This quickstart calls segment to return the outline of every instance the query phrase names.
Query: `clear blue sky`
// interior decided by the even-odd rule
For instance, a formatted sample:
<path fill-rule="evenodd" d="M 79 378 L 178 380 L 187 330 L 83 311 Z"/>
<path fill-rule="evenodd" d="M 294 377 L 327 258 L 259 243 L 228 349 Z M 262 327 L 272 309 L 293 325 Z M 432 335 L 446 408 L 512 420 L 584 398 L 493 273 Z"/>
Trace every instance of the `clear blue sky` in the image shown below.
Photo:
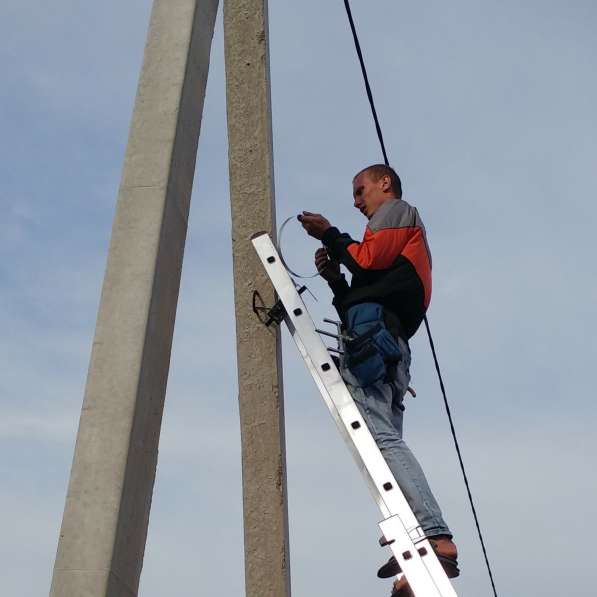
<path fill-rule="evenodd" d="M 594 261 L 597 135 L 596 45 L 597 5 L 587 0 L 471 1 L 413 3 L 352 1 L 392 164 L 402 175 L 407 200 L 417 205 L 426 224 L 434 260 L 434 296 L 429 314 L 500 594 L 509 597 L 588 595 L 595 591 L 585 524 L 597 518 L 595 473 L 595 389 L 597 276 Z M 0 66 L 3 78 L 0 100 L 0 201 L 3 217 L 0 272 L 0 474 L 0 555 L 4 596 L 35 597 L 48 592 L 81 403 L 122 162 L 151 4 L 149 0 L 93 3 L 6 0 L 0 9 Z M 221 13 L 213 48 L 147 550 L 140 591 L 141 596 L 243 594 L 241 483 L 232 287 Z M 278 221 L 303 209 L 322 212 L 335 224 L 359 238 L 365 223 L 351 205 L 351 178 L 356 170 L 381 158 L 341 2 L 271 2 L 271 52 Z M 376 567 L 388 556 L 377 545 L 379 515 L 294 348 L 286 339 L 284 349 L 293 596 L 303 597 L 388 595 L 390 585 L 375 578 Z M 425 338 L 421 331 L 413 342 L 413 384 L 419 395 L 407 403 L 405 436 L 422 462 L 458 542 L 463 575 L 457 585 L 460 597 L 491 595 Z M 296 231 L 288 233 L 288 258 L 297 269 L 309 271 L 316 244 Z M 319 280 L 310 285 L 319 300 L 309 306 L 317 316 L 331 315 L 328 290 Z"/>

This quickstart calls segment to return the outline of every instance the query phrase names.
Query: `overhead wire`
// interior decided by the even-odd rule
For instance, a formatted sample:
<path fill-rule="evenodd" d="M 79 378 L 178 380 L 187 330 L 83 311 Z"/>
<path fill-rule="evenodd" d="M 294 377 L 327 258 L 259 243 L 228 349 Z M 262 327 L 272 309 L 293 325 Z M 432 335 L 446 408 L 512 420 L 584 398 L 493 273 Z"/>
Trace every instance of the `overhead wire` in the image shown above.
<path fill-rule="evenodd" d="M 428 319 L 425 314 L 424 321 L 435 366 L 438 377 L 448 419 L 468 497 L 489 576 L 494 596 L 498 597 L 492 571 L 478 517 L 459 445 L 443 379 Z M 369 102 L 382 152 L 386 166 L 390 166 L 381 127 L 375 106 L 374 100 L 361 48 L 350 5 L 349 0 L 344 0 L 345 7 L 362 73 Z"/>

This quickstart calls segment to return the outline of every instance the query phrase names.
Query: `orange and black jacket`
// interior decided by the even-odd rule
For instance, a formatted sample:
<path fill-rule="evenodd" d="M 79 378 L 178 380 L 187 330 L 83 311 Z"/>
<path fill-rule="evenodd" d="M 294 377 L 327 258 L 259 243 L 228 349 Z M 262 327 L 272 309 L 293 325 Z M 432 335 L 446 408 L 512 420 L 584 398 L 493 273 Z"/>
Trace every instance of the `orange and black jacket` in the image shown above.
<path fill-rule="evenodd" d="M 368 222 L 363 239 L 360 243 L 333 226 L 326 231 L 322 240 L 331 258 L 339 261 L 352 273 L 350 287 L 343 275 L 339 281 L 329 283 L 334 295 L 333 303 L 343 321 L 347 309 L 353 305 L 365 302 L 376 302 L 382 304 L 386 313 L 386 322 L 393 333 L 407 340 L 413 336 L 422 321 L 431 298 L 431 258 L 422 221 L 416 209 L 401 199 L 390 199 L 381 205 Z"/>

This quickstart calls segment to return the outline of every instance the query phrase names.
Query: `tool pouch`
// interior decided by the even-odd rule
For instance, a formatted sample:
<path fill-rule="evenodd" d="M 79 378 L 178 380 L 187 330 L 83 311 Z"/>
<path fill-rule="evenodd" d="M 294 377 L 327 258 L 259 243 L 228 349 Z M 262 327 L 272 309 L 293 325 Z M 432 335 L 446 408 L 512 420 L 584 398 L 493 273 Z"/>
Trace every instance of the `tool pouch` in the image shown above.
<path fill-rule="evenodd" d="M 383 315 L 383 307 L 377 303 L 361 303 L 348 309 L 346 315 L 346 323 L 348 335 L 351 339 L 346 344 L 346 353 L 345 362 L 346 366 L 357 380 L 360 386 L 364 387 L 386 378 L 388 363 L 397 362 L 401 359 L 401 351 L 398 343 L 386 327 Z"/>

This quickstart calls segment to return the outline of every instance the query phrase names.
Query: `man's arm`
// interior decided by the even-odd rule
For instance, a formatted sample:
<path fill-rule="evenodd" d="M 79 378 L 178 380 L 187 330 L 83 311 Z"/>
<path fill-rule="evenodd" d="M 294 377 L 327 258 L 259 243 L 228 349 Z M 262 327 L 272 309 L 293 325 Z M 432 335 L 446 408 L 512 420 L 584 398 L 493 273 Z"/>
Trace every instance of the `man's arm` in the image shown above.
<path fill-rule="evenodd" d="M 360 274 L 366 271 L 384 269 L 389 267 L 400 254 L 408 240 L 409 233 L 407 228 L 389 228 L 373 232 L 367 227 L 363 241 L 359 243 L 353 239 L 347 233 L 342 233 L 320 214 L 305 211 L 297 217 L 309 235 L 323 242 L 331 258 L 345 265 L 352 274 Z"/>
<path fill-rule="evenodd" d="M 409 230 L 405 228 L 389 228 L 373 232 L 367 227 L 362 242 L 357 242 L 345 233 L 341 233 L 337 228 L 330 226 L 325 232 L 321 239 L 331 257 L 346 266 L 352 274 L 361 274 L 368 271 L 385 269 L 391 266 L 407 244 L 409 237 Z"/>

